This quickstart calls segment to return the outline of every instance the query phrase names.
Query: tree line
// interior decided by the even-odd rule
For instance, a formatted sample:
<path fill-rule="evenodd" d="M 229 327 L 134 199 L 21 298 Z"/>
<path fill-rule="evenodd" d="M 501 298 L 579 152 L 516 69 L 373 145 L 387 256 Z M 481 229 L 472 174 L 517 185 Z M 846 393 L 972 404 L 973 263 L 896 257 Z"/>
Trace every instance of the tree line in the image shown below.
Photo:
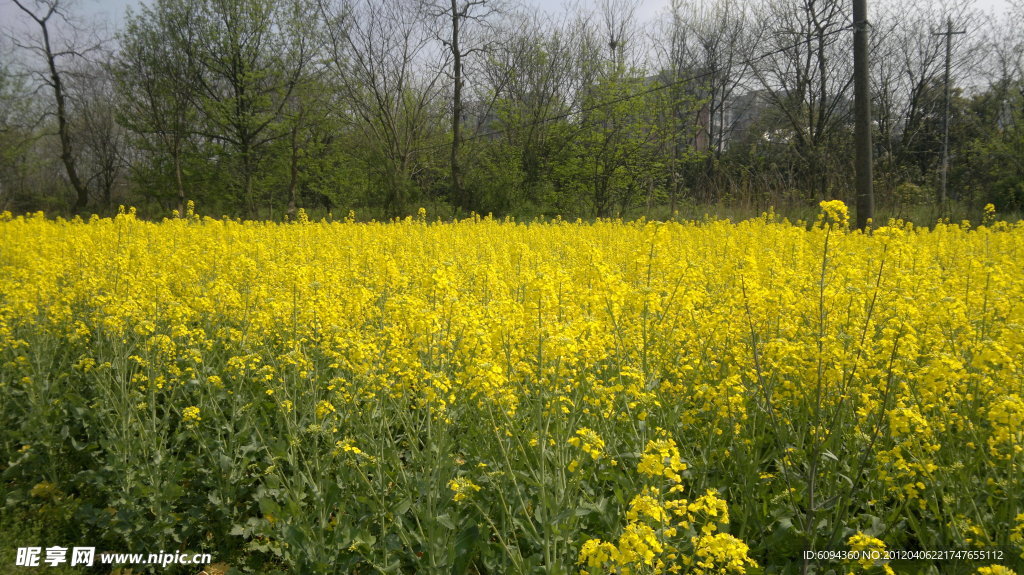
<path fill-rule="evenodd" d="M 666 216 L 686 206 L 706 204 L 793 207 L 833 198 L 853 201 L 852 17 L 846 0 L 671 0 L 657 16 L 642 22 L 635 0 L 603 0 L 554 15 L 508 0 L 154 0 L 129 11 L 118 29 L 106 37 L 80 20 L 64 0 L 13 0 L 20 23 L 5 30 L 0 63 L 0 209 L 65 214 L 108 213 L 128 203 L 153 217 L 184 213 L 190 200 L 209 213 L 276 219 L 303 209 L 402 217 L 425 205 L 452 215 Z M 976 10 L 968 0 L 912 0 L 896 6 L 874 2 L 870 12 L 875 200 L 892 212 L 941 203 L 942 155 L 948 153 L 948 195 L 973 206 L 991 202 L 1001 211 L 1024 210 L 1024 2 L 996 16 Z M 948 91 L 945 76 L 948 39 L 950 51 Z"/>

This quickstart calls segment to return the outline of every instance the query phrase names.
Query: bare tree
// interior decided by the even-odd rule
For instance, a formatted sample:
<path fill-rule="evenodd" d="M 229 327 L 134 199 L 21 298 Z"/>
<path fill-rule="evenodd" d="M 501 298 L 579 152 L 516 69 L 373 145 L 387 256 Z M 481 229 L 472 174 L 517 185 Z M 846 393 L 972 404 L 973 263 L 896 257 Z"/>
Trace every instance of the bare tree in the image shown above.
<path fill-rule="evenodd" d="M 85 209 L 88 203 L 88 188 L 80 176 L 76 163 L 76 154 L 69 121 L 69 99 L 65 79 L 66 71 L 62 62 L 68 59 L 79 58 L 98 46 L 99 42 L 81 42 L 82 30 L 76 26 L 69 15 L 65 0 L 12 0 L 17 8 L 38 26 L 39 36 L 32 39 L 14 38 L 15 45 L 41 59 L 46 69 L 37 72 L 37 76 L 42 85 L 49 87 L 53 92 L 58 134 L 61 146 L 60 157 L 75 195 L 72 211 L 79 212 Z"/>
<path fill-rule="evenodd" d="M 524 12 L 512 15 L 508 22 L 508 26 L 502 29 L 490 57 L 483 61 L 482 71 L 483 79 L 482 90 L 499 102 L 498 110 L 506 140 L 520 147 L 521 167 L 529 185 L 541 179 L 542 155 L 557 153 L 556 149 L 565 143 L 552 141 L 551 118 L 562 116 L 574 107 L 576 98 L 580 90 L 580 79 L 577 73 L 577 48 L 580 39 L 579 28 L 573 21 L 558 21 L 547 15 Z M 486 126 L 477 126 L 477 130 L 487 130 Z"/>
<path fill-rule="evenodd" d="M 839 128 L 851 117 L 852 109 L 848 95 L 852 84 L 851 60 L 848 53 L 849 36 L 842 34 L 849 23 L 849 15 L 844 9 L 846 3 L 839 0 L 801 0 L 794 3 L 768 3 L 756 14 L 764 31 L 760 44 L 766 55 L 752 69 L 767 97 L 787 128 L 782 136 L 799 161 L 799 173 L 802 186 L 814 199 L 823 199 L 829 194 L 830 176 L 847 163 L 841 156 L 843 130 Z"/>
<path fill-rule="evenodd" d="M 430 50 L 434 33 L 421 21 L 416 0 L 401 0 L 382 4 L 369 0 L 360 0 L 344 7 L 322 0 L 320 4 L 321 14 L 326 21 L 331 81 L 339 90 L 334 106 L 340 115 L 346 115 L 359 136 L 360 149 L 355 152 L 384 190 L 384 204 L 392 215 L 401 214 L 410 198 L 423 144 L 439 117 L 439 102 L 442 98 L 442 73 L 446 60 L 445 55 Z"/>
<path fill-rule="evenodd" d="M 465 72 L 467 60 L 475 55 L 488 51 L 490 44 L 480 29 L 488 30 L 494 17 L 501 13 L 496 0 L 423 0 L 423 8 L 426 14 L 440 23 L 444 31 L 437 34 L 450 56 L 450 69 L 446 72 L 452 83 L 452 141 L 450 151 L 451 194 L 453 203 L 464 211 L 477 210 L 477 202 L 471 190 L 467 189 L 462 182 L 461 149 L 463 137 Z"/>
<path fill-rule="evenodd" d="M 636 12 L 639 6 L 639 0 L 599 0 L 597 4 L 598 17 L 605 35 L 613 68 L 619 68 L 627 66 L 627 55 L 633 56 L 638 53 L 636 40 L 639 36 L 636 30 Z"/>
<path fill-rule="evenodd" d="M 35 138 L 35 119 L 38 115 L 33 108 L 33 99 L 27 97 L 27 90 L 21 78 L 6 64 L 7 57 L 0 61 L 0 210 L 9 210 L 19 197 L 24 195 L 25 168 L 27 152 Z M 0 47 L 5 57 L 9 54 L 8 43 L 3 42 Z M 0 37 L 0 42 L 7 39 Z"/>
<path fill-rule="evenodd" d="M 267 144 L 289 133 L 281 121 L 283 111 L 298 86 L 306 80 L 307 69 L 317 52 L 314 45 L 316 19 L 310 19 L 302 0 L 280 3 L 267 0 L 197 0 L 200 21 L 195 41 L 189 45 L 191 51 L 189 58 L 197 64 L 199 89 L 196 103 L 206 129 L 202 136 L 227 144 L 237 154 L 241 192 L 250 217 L 257 216 L 256 179 Z"/>
<path fill-rule="evenodd" d="M 985 76 L 990 79 L 995 78 L 998 83 L 1006 85 L 1024 80 L 1024 20 L 1024 0 L 1011 1 L 1011 7 L 1002 14 L 987 17 L 982 26 L 988 33 L 985 41 L 989 48 L 987 52 L 993 57 L 986 59 Z"/>
<path fill-rule="evenodd" d="M 163 0 L 141 6 L 139 14 L 129 13 L 125 27 L 119 35 L 120 49 L 113 69 L 118 89 L 118 102 L 121 122 L 139 137 L 142 148 L 158 156 L 169 156 L 173 177 L 174 192 L 179 214 L 184 214 L 187 197 L 183 161 L 190 138 L 196 130 L 196 103 L 199 97 L 198 66 L 189 47 L 199 33 L 196 12 L 187 1 Z"/>
<path fill-rule="evenodd" d="M 945 38 L 934 33 L 950 20 L 957 29 L 968 27 L 975 17 L 968 0 L 952 0 L 939 5 L 923 0 L 918 0 L 880 13 L 874 21 L 875 41 L 873 46 L 874 62 L 873 68 L 874 118 L 879 135 L 881 179 L 884 190 L 891 195 L 897 185 L 905 180 L 924 184 L 936 167 L 940 152 L 939 129 L 943 112 L 943 79 L 945 59 Z M 974 42 L 973 35 L 952 37 L 954 59 L 950 66 L 955 74 L 970 69 L 976 50 L 969 45 Z"/>
<path fill-rule="evenodd" d="M 126 166 L 125 151 L 127 144 L 125 130 L 117 122 L 115 105 L 116 93 L 109 63 L 111 56 L 107 54 L 105 63 L 90 62 L 79 66 L 68 87 L 70 96 L 76 101 L 75 113 L 69 121 L 78 149 L 78 167 L 86 187 L 103 208 L 109 210 L 112 205 L 113 191 L 119 182 Z"/>
<path fill-rule="evenodd" d="M 675 202 L 682 184 L 681 166 L 688 154 L 697 151 L 704 156 L 702 180 L 709 185 L 714 176 L 717 160 L 726 148 L 728 136 L 736 120 L 728 115 L 729 103 L 749 80 L 750 60 L 756 39 L 746 4 L 738 4 L 731 0 L 673 0 L 657 34 L 656 43 L 659 69 L 674 85 L 672 89 L 672 115 L 680 126 L 687 126 L 686 136 L 700 141 L 699 150 L 686 149 L 689 144 L 684 138 L 677 138 L 674 146 L 667 151 L 670 158 L 670 210 L 675 211 Z M 701 103 L 696 108 L 697 117 L 690 116 L 694 112 L 693 97 Z M 694 126 L 701 133 L 693 135 Z"/>
<path fill-rule="evenodd" d="M 742 85 L 749 80 L 750 59 L 756 42 L 754 27 L 750 25 L 747 4 L 728 0 L 701 0 L 690 9 L 692 14 L 690 38 L 694 44 L 690 51 L 697 63 L 696 71 L 700 74 L 701 95 L 708 99 L 708 123 L 707 127 L 709 146 L 714 155 L 718 155 L 725 149 L 725 138 L 731 126 L 726 117 L 728 102 Z"/>
<path fill-rule="evenodd" d="M 580 198 L 596 217 L 606 217 L 636 207 L 645 196 L 649 202 L 662 172 L 655 157 L 664 144 L 665 125 L 657 121 L 658 111 L 664 107 L 655 94 L 662 79 L 647 76 L 644 36 L 637 29 L 636 14 L 637 2 L 599 2 L 595 15 L 581 25 L 577 73 L 582 79 L 579 113 L 573 117 L 572 149 L 574 153 L 563 161 L 561 186 L 570 189 L 579 188 Z"/>
<path fill-rule="evenodd" d="M 679 127 L 667 151 L 669 158 L 667 167 L 668 172 L 669 213 L 676 213 L 677 201 L 683 187 L 682 166 L 687 151 L 686 130 L 681 128 L 687 123 L 685 112 L 680 105 L 684 93 L 692 87 L 684 85 L 683 79 L 692 69 L 689 36 L 690 29 L 685 19 L 683 0 L 672 0 L 668 9 L 669 18 L 664 20 L 654 45 L 662 47 L 658 52 L 659 66 L 667 81 L 673 83 L 670 92 L 672 101 L 665 120 Z"/>

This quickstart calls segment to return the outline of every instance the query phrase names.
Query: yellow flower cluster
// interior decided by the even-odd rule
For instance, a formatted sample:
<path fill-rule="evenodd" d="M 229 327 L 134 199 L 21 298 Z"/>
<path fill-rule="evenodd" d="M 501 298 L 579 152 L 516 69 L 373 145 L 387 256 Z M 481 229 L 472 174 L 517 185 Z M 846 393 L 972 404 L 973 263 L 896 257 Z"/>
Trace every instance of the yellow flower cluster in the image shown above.
<path fill-rule="evenodd" d="M 713 488 L 691 502 L 678 495 L 684 491 L 678 472 L 686 467 L 678 459 L 678 450 L 671 440 L 651 441 L 636 470 L 649 478 L 666 480 L 671 487 L 665 492 L 655 486 L 645 486 L 630 502 L 626 514 L 627 523 L 615 543 L 598 539 L 589 539 L 582 545 L 578 560 L 582 574 L 591 575 L 602 573 L 680 573 L 685 571 L 701 575 L 746 573 L 748 568 L 757 567 L 757 563 L 748 556 L 749 548 L 744 542 L 720 530 L 729 523 L 728 505 Z M 655 465 L 652 456 L 658 456 L 663 459 Z"/>
<path fill-rule="evenodd" d="M 681 472 L 685 471 L 688 466 L 681 460 L 678 448 L 673 439 L 659 439 L 648 442 L 637 468 L 638 473 L 651 477 L 664 477 L 673 483 L 678 484 L 682 482 Z"/>
<path fill-rule="evenodd" d="M 880 451 L 878 455 L 879 467 L 878 473 L 880 478 L 889 485 L 890 492 L 899 499 L 913 501 L 922 509 L 926 504 L 922 496 L 938 467 L 933 461 L 933 455 L 941 449 L 941 445 L 937 443 L 929 422 L 919 412 L 916 407 L 898 406 L 888 412 L 890 432 L 894 440 L 894 445 L 891 449 Z"/>
<path fill-rule="evenodd" d="M 582 428 L 577 430 L 575 436 L 568 440 L 569 444 L 579 448 L 593 459 L 596 460 L 600 459 L 604 453 L 605 442 L 598 434 L 591 429 L 587 428 Z"/>
<path fill-rule="evenodd" d="M 336 412 L 336 408 L 330 401 L 326 400 L 321 400 L 316 407 L 315 414 L 318 419 L 323 418 L 331 414 Z"/>
<path fill-rule="evenodd" d="M 358 447 L 354 439 L 349 436 L 343 439 L 336 441 L 333 453 L 334 456 L 338 456 L 343 455 L 347 456 L 346 464 L 353 465 L 360 465 L 373 464 L 377 462 L 377 458 L 367 453 Z"/>
<path fill-rule="evenodd" d="M 844 202 L 836 199 L 831 201 L 824 201 L 820 202 L 821 214 L 823 223 L 837 226 L 841 228 L 845 228 L 849 227 L 849 214 L 848 209 Z"/>
<path fill-rule="evenodd" d="M 727 505 L 712 489 L 691 503 L 682 498 L 668 499 L 657 488 L 647 486 L 631 501 L 626 515 L 627 523 L 615 543 L 598 539 L 587 540 L 581 548 L 578 561 L 585 574 L 610 573 L 678 573 L 687 568 L 698 574 L 745 573 L 748 568 L 757 567 L 757 563 L 748 555 L 749 547 L 742 541 L 727 533 L 717 531 L 729 523 Z"/>
<path fill-rule="evenodd" d="M 1004 566 L 998 565 L 987 566 L 979 567 L 976 572 L 977 575 L 1017 575 L 1015 571 Z"/>
<path fill-rule="evenodd" d="M 739 574 L 747 573 L 748 568 L 758 567 L 756 563 L 748 557 L 749 548 L 743 541 L 727 533 L 719 533 L 714 535 L 702 535 L 694 541 L 695 554 L 696 558 L 693 573 L 697 575 L 716 575 Z"/>
<path fill-rule="evenodd" d="M 863 572 L 869 571 L 877 566 L 881 566 L 886 575 L 895 575 L 892 567 L 888 565 L 888 562 L 875 557 L 885 557 L 886 544 L 882 541 L 858 531 L 846 541 L 851 552 L 855 552 L 860 558 L 853 562 L 852 566 L 857 569 Z"/>
<path fill-rule="evenodd" d="M 995 458 L 1008 460 L 1020 454 L 1024 449 L 1024 402 L 1018 394 L 1011 394 L 998 399 L 993 402 L 987 415 L 992 431 L 987 440 L 990 454 Z"/>
<path fill-rule="evenodd" d="M 193 406 L 188 406 L 183 409 L 181 418 L 183 422 L 188 423 L 193 422 L 197 422 L 201 420 L 200 411 L 199 407 Z"/>
<path fill-rule="evenodd" d="M 451 479 L 448 484 L 449 489 L 454 493 L 453 500 L 457 502 L 465 501 L 475 493 L 480 491 L 481 487 L 468 478 L 462 477 Z"/>
<path fill-rule="evenodd" d="M 577 430 L 574 435 L 567 440 L 568 444 L 583 451 L 585 455 L 589 456 L 592 461 L 600 461 L 605 454 L 605 442 L 598 433 L 591 429 L 585 427 Z M 573 459 L 568 466 L 569 472 L 576 472 L 580 467 L 582 462 L 578 459 Z M 618 463 L 613 460 L 609 463 L 614 466 Z"/>
<path fill-rule="evenodd" d="M 285 466 L 285 451 L 347 458 L 340 468 L 356 477 L 379 458 L 373 481 L 385 501 L 440 438 L 504 475 L 482 483 L 489 494 L 507 480 L 506 514 L 493 524 L 542 534 L 531 522 L 556 516 L 533 499 L 617 507 L 614 526 L 591 529 L 589 510 L 565 509 L 574 525 L 557 527 L 568 560 L 591 570 L 690 570 L 747 566 L 746 548 L 723 534 L 729 515 L 749 533 L 772 530 L 776 518 L 840 522 L 818 532 L 850 533 L 879 518 L 889 545 L 933 549 L 1020 544 L 1021 527 L 1005 527 L 1024 511 L 1018 494 L 1024 491 L 1024 224 L 989 219 L 984 227 L 944 224 L 925 229 L 895 220 L 870 232 L 850 231 L 847 206 L 825 201 L 818 222 L 788 222 L 770 214 L 744 222 L 546 221 L 527 224 L 476 217 L 455 223 L 428 222 L 425 215 L 394 222 L 309 221 L 280 224 L 188 216 L 159 222 L 140 221 L 130 212 L 86 221 L 0 214 L 0 403 L 7 412 L 4 461 L 38 462 L 61 451 L 45 448 L 46 437 L 32 436 L 26 413 L 80 398 L 75 412 L 91 416 L 90 439 L 110 425 L 149 417 L 156 435 L 166 419 L 191 442 L 216 441 L 224 429 L 253 428 L 253 453 L 268 454 L 259 467 Z M 465 501 L 481 488 L 451 468 L 436 485 L 447 505 Z M 745 535 L 755 558 L 777 551 Z M 528 478 L 538 493 L 508 478 Z M 42 474 L 17 486 L 27 493 Z M 564 473 L 588 465 L 595 473 Z M 95 443 L 114 449 L 114 436 Z M 855 538 L 850 546 L 882 543 Z"/>
<path fill-rule="evenodd" d="M 996 213 L 996 209 L 994 205 L 988 202 L 983 208 L 983 212 L 982 225 L 991 225 L 995 221 Z"/>
<path fill-rule="evenodd" d="M 1010 542 L 1020 551 L 1020 558 L 1024 560 L 1024 513 L 1020 513 L 1015 518 L 1015 525 L 1013 528 L 1009 537 Z"/>

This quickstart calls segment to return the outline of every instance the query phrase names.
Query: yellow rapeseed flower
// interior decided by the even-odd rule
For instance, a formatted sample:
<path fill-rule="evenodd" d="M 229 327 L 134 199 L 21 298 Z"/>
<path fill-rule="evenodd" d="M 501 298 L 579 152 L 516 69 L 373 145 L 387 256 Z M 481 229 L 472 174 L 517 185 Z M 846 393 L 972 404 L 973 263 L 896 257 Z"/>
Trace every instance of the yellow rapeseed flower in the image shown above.
<path fill-rule="evenodd" d="M 184 423 L 193 423 L 201 421 L 200 410 L 197 406 L 189 406 L 182 409 L 182 416 L 181 418 Z"/>
<path fill-rule="evenodd" d="M 453 500 L 457 502 L 465 501 L 475 493 L 480 491 L 481 487 L 468 478 L 461 477 L 452 479 L 448 483 L 448 487 L 453 493 Z"/>

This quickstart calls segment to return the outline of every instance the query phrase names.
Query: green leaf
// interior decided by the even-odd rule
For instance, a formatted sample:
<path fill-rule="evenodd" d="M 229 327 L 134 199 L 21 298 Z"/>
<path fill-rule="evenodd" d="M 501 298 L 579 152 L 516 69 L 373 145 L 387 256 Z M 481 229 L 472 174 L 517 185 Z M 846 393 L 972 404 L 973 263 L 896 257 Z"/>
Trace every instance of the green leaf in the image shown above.
<path fill-rule="evenodd" d="M 476 549 L 481 536 L 479 528 L 476 524 L 470 524 L 460 532 L 456 539 L 455 546 L 455 561 L 453 566 L 452 573 L 461 574 L 466 572 L 473 559 L 476 554 Z"/>
<path fill-rule="evenodd" d="M 411 506 L 412 502 L 410 498 L 404 498 L 395 506 L 393 510 L 394 514 L 399 515 L 405 514 L 409 510 Z"/>
<path fill-rule="evenodd" d="M 450 518 L 449 514 L 445 513 L 437 516 L 436 521 L 447 529 L 454 530 L 456 527 Z"/>
<path fill-rule="evenodd" d="M 264 516 L 268 515 L 280 517 L 281 512 L 281 508 L 279 504 L 270 498 L 264 498 L 259 500 L 259 505 L 261 512 Z"/>

